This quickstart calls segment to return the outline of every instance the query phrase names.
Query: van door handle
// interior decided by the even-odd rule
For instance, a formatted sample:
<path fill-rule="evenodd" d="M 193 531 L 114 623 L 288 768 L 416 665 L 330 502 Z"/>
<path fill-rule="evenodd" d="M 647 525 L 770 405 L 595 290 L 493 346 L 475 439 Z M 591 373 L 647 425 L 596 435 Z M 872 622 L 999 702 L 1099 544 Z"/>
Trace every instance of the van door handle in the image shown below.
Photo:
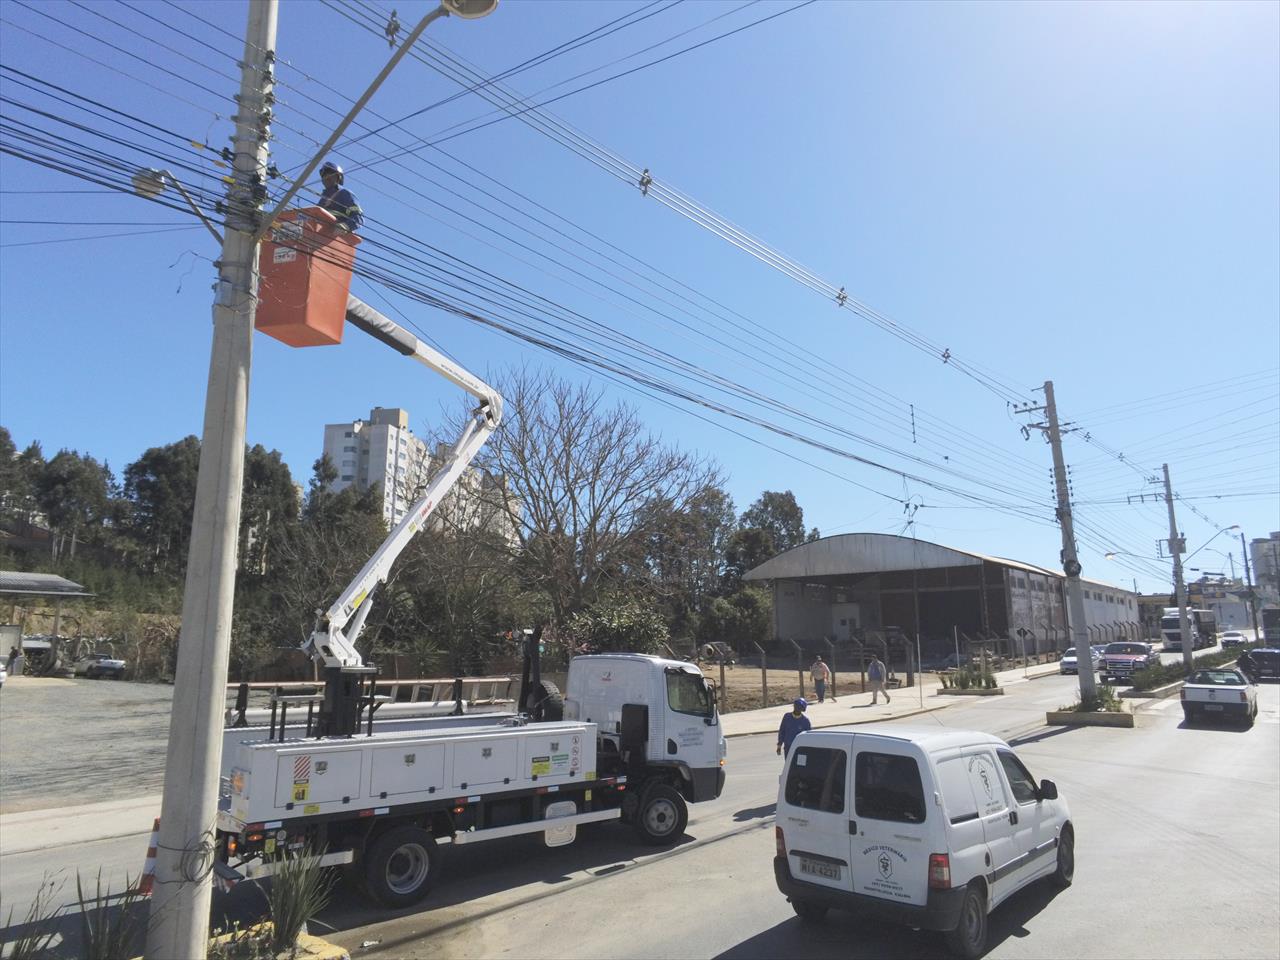
<path fill-rule="evenodd" d="M 856 821 L 850 820 L 848 823 L 848 831 L 851 836 L 857 836 L 857 828 Z"/>
<path fill-rule="evenodd" d="M 1016 810 L 1010 810 L 1009 815 L 1009 822 L 1015 826 L 1018 822 L 1018 815 Z"/>

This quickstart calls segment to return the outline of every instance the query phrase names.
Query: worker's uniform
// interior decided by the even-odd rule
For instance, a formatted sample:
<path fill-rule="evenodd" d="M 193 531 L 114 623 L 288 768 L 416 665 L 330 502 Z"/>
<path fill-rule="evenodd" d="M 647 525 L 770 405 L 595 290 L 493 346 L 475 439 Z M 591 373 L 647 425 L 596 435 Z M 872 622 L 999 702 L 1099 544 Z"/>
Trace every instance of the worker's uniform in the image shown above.
<path fill-rule="evenodd" d="M 359 230 L 363 224 L 363 213 L 358 203 L 351 192 L 342 186 L 336 186 L 332 188 L 325 188 L 320 197 L 319 206 L 334 214 L 337 219 L 338 224 L 353 232 Z"/>

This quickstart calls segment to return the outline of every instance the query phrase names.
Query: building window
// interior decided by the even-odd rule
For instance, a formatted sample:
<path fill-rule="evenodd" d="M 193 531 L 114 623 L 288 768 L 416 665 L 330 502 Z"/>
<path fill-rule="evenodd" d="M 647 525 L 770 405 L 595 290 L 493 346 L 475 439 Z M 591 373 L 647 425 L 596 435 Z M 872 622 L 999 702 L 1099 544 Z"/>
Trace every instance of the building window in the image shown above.
<path fill-rule="evenodd" d="M 353 481 L 354 478 L 353 475 L 347 474 L 343 474 L 340 479 L 343 481 L 348 482 Z"/>
<path fill-rule="evenodd" d="M 353 432 L 351 431 L 348 431 L 344 432 L 344 438 L 352 438 L 353 436 Z"/>

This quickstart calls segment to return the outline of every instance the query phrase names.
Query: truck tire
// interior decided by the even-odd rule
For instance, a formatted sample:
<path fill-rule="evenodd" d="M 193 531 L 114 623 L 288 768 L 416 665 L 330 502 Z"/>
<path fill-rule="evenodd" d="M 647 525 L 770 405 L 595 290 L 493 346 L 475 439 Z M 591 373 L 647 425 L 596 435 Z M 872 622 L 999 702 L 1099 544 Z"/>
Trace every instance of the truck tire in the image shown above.
<path fill-rule="evenodd" d="M 377 837 L 368 848 L 364 861 L 364 886 L 371 897 L 384 906 L 398 908 L 416 903 L 428 894 L 439 868 L 439 855 L 435 841 L 429 832 L 415 825 L 406 824 L 391 829 Z"/>
<path fill-rule="evenodd" d="M 635 814 L 634 825 L 641 841 L 647 845 L 657 846 L 668 845 L 684 834 L 688 819 L 687 805 L 678 791 L 665 784 L 654 783 L 643 792 Z"/>
<path fill-rule="evenodd" d="M 535 709 L 535 719 L 539 721 L 560 721 L 564 719 L 564 702 L 562 694 L 556 685 L 552 681 L 542 680 L 538 693 L 539 699 Z"/>
<path fill-rule="evenodd" d="M 960 912 L 960 917 L 956 928 L 945 933 L 945 939 L 948 947 L 953 954 L 966 960 L 977 960 L 982 954 L 985 948 L 987 936 L 987 915 L 985 897 L 980 884 L 972 883 L 966 888 Z"/>

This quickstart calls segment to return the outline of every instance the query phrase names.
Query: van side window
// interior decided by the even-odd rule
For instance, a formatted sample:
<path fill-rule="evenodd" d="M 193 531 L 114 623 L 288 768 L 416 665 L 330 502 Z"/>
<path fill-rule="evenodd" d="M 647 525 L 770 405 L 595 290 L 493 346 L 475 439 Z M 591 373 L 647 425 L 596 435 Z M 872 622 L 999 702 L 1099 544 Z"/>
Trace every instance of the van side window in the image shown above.
<path fill-rule="evenodd" d="M 855 805 L 857 816 L 886 821 L 914 823 L 924 822 L 925 816 L 925 805 L 918 765 L 914 758 L 873 752 L 860 752 L 857 757 L 855 779 Z"/>
<path fill-rule="evenodd" d="M 997 769 L 995 757 L 989 749 L 983 748 L 966 752 L 965 758 L 971 786 L 981 817 L 985 818 L 1002 813 L 1008 809 L 1008 802 L 1001 777 Z"/>
<path fill-rule="evenodd" d="M 788 804 L 807 809 L 839 814 L 845 811 L 846 775 L 846 753 L 842 750 L 802 746 L 795 749 L 794 758 L 789 768 L 786 785 L 785 799 Z"/>
<path fill-rule="evenodd" d="M 1013 792 L 1016 802 L 1020 804 L 1036 802 L 1037 798 L 1037 789 L 1033 778 L 1015 755 L 1008 751 L 998 750 L 998 755 Z"/>
<path fill-rule="evenodd" d="M 943 798 L 945 810 L 950 823 L 954 825 L 978 819 L 978 809 L 970 784 L 964 756 L 958 756 L 937 763 L 938 783 Z"/>

